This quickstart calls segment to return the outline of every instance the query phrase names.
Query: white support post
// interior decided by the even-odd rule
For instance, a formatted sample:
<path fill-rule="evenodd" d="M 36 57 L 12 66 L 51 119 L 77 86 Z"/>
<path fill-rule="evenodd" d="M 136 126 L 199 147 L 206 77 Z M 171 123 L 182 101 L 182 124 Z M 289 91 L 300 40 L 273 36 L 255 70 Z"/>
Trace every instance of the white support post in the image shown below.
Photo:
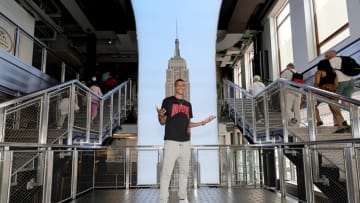
<path fill-rule="evenodd" d="M 304 174 L 306 193 L 306 197 L 307 203 L 315 203 L 314 196 L 313 176 L 312 172 L 313 170 L 311 154 L 312 154 L 309 148 L 309 146 L 305 145 L 303 149 L 303 160 L 304 166 L 302 170 L 304 170 Z"/>
<path fill-rule="evenodd" d="M 1 165 L 0 166 L 0 173 L 1 171 L 0 178 L 1 183 L 0 188 L 0 202 L 3 203 L 8 203 L 10 198 L 10 193 L 12 166 L 13 156 L 13 152 L 8 150 L 9 149 L 4 149 L 6 150 L 0 151 L 0 159 L 2 159 L 3 160 Z"/>
<path fill-rule="evenodd" d="M 354 147 L 346 147 L 348 148 L 344 148 L 344 156 L 346 175 L 346 183 L 348 202 L 353 203 L 358 203 L 360 202 L 359 193 L 359 183 L 358 170 L 356 158 L 356 155 Z"/>
<path fill-rule="evenodd" d="M 75 199 L 77 194 L 77 189 L 78 175 L 77 177 L 78 171 L 78 161 L 79 151 L 76 149 L 73 150 L 72 163 L 72 172 L 71 191 L 71 195 L 72 199 Z"/>
<path fill-rule="evenodd" d="M 40 122 L 39 126 L 40 126 L 39 130 L 39 134 L 38 143 L 41 144 L 46 144 L 47 142 L 48 127 L 49 111 L 49 97 L 48 93 L 44 93 L 44 94 L 41 99 L 40 118 Z"/>
<path fill-rule="evenodd" d="M 49 149 L 45 151 L 45 168 L 43 171 L 43 180 L 44 178 L 43 185 L 43 197 L 42 202 L 51 202 L 52 188 L 53 167 L 54 155 L 54 151 L 52 151 Z"/>

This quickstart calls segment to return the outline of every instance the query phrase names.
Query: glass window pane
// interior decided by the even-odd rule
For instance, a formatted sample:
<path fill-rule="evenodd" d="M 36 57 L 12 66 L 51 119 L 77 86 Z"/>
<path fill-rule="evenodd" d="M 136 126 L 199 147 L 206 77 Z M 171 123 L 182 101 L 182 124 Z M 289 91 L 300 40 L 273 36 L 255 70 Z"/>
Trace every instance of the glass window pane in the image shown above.
<path fill-rule="evenodd" d="M 320 51 L 321 53 L 329 48 L 330 48 L 349 36 L 349 31 L 347 30 L 342 31 L 338 34 L 333 37 L 328 38 L 348 23 L 348 19 L 347 10 L 346 0 L 313 0 L 315 12 L 315 18 L 318 42 L 317 43 L 318 45 L 323 43 L 324 41 L 331 40 L 320 46 Z"/>
<path fill-rule="evenodd" d="M 320 48 L 320 54 L 321 54 L 335 46 L 338 42 L 342 41 L 346 38 L 350 36 L 349 28 L 346 29 L 342 32 L 334 37 L 330 40 L 322 45 Z"/>
<path fill-rule="evenodd" d="M 276 20 L 277 25 L 280 25 L 289 14 L 290 12 L 289 4 L 288 4 L 284 7 L 283 11 L 282 9 L 281 11 L 277 17 Z"/>
<path fill-rule="evenodd" d="M 293 61 L 293 55 L 292 42 L 292 38 L 291 25 L 290 18 L 289 16 L 279 28 L 278 26 L 278 44 L 279 50 L 280 66 L 282 71 L 285 67 L 286 69 L 285 65 Z"/>
<path fill-rule="evenodd" d="M 28 64 L 32 64 L 33 61 L 33 57 L 34 43 L 33 39 L 29 37 L 29 36 L 22 32 L 20 32 L 19 41 L 19 50 L 18 57 L 22 60 Z"/>

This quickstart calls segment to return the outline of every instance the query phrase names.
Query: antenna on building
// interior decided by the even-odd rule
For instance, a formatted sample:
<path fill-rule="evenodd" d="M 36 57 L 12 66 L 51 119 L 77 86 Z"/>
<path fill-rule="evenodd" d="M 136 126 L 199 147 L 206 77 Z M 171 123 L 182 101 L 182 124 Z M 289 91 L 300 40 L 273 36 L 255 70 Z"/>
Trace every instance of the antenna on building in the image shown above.
<path fill-rule="evenodd" d="M 175 46 L 176 44 L 175 52 L 174 56 L 176 57 L 180 57 L 179 41 L 178 38 L 178 28 L 177 15 L 176 17 L 176 35 Z"/>
<path fill-rule="evenodd" d="M 176 18 L 176 39 L 178 39 L 178 28 L 177 15 Z"/>

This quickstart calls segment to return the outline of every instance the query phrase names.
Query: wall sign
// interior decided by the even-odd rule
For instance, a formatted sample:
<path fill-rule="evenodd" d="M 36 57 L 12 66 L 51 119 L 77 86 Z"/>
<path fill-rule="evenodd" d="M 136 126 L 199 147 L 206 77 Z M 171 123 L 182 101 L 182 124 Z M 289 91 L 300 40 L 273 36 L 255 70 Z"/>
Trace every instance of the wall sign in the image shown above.
<path fill-rule="evenodd" d="M 8 32 L 4 28 L 0 26 L 0 48 L 1 48 L 10 53 L 11 53 L 13 49 L 13 45 L 12 42 L 11 37 Z"/>

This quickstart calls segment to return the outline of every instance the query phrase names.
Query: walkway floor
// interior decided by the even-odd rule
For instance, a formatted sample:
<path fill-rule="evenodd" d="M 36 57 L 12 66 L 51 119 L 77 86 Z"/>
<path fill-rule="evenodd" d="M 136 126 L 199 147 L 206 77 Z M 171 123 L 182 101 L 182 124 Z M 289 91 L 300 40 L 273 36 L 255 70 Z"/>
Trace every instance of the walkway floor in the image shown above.
<path fill-rule="evenodd" d="M 217 188 L 201 187 L 200 189 L 194 190 L 188 192 L 189 198 L 189 202 L 194 203 L 294 203 L 299 201 L 287 197 L 286 199 L 281 198 L 279 194 L 263 189 L 255 189 L 233 188 L 229 189 L 225 188 Z M 128 190 L 118 189 L 96 189 L 96 190 L 89 192 L 70 202 L 71 203 L 159 203 L 159 189 L 132 189 Z M 169 203 L 177 203 L 179 202 L 176 191 L 172 191 L 170 194 L 170 199 Z"/>

